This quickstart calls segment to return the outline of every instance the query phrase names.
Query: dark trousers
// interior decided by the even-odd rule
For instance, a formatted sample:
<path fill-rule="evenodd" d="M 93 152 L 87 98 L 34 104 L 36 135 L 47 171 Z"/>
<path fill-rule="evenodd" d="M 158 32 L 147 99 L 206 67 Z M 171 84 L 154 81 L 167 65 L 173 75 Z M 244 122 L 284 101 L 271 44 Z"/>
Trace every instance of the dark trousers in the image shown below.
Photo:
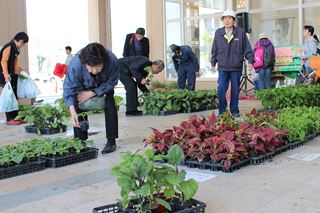
<path fill-rule="evenodd" d="M 137 111 L 138 103 L 138 99 L 137 84 L 134 79 L 129 75 L 131 74 L 121 71 L 120 74 L 120 80 L 124 86 L 126 91 L 126 111 L 128 112 Z"/>
<path fill-rule="evenodd" d="M 106 107 L 104 111 L 105 111 L 105 124 L 106 138 L 111 139 L 119 138 L 118 137 L 118 117 L 117 110 L 115 105 L 114 96 L 114 92 L 113 90 L 106 94 Z M 74 137 L 83 140 L 87 140 L 88 138 L 88 131 L 83 131 L 79 128 L 74 128 Z M 84 120 L 88 120 L 87 116 L 81 116 L 78 118 L 79 122 Z M 76 106 L 76 110 L 78 114 L 82 112 Z"/>
<path fill-rule="evenodd" d="M 184 67 L 180 66 L 178 70 L 178 88 L 180 89 L 184 89 L 187 81 L 187 84 L 188 90 L 195 90 L 196 77 L 195 70 L 191 69 L 192 68 Z"/>
<path fill-rule="evenodd" d="M 17 99 L 17 85 L 18 75 L 16 74 L 12 74 L 10 75 L 11 77 L 11 82 L 10 82 L 13 89 L 14 93 Z M 10 112 L 6 112 L 6 114 L 5 112 L 6 118 L 7 121 L 14 120 L 16 116 L 17 116 L 19 111 L 14 111 Z M 6 82 L 5 81 L 4 76 L 1 72 L 0 77 L 0 83 L 1 87 L 5 85 Z"/>
<path fill-rule="evenodd" d="M 218 73 L 219 73 L 218 82 L 218 92 L 219 110 L 219 114 L 223 114 L 226 110 L 227 102 L 226 97 L 226 93 L 228 89 L 229 85 L 229 82 L 231 82 L 231 94 L 230 109 L 231 113 L 239 113 L 238 101 L 239 101 L 240 80 L 242 72 L 240 71 L 225 71 L 219 70 Z"/>

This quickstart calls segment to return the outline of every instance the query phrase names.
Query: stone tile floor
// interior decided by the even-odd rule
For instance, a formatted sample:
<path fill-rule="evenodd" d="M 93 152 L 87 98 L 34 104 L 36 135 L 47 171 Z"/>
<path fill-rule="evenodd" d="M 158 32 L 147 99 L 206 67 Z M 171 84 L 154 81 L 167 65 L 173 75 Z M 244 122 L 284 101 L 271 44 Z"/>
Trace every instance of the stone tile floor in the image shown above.
<path fill-rule="evenodd" d="M 35 213 L 40 212 L 59 212 L 72 213 L 91 212 L 94 207 L 112 203 L 119 199 L 119 190 L 114 177 L 110 175 L 111 168 L 121 160 L 118 155 L 119 151 L 143 149 L 142 140 L 150 134 L 150 127 L 158 128 L 162 130 L 178 124 L 188 118 L 189 114 L 183 114 L 161 117 L 148 116 L 138 117 L 126 117 L 123 111 L 119 111 L 119 132 L 118 151 L 107 155 L 100 155 L 97 159 L 56 169 L 47 169 L 43 171 L 12 178 L 0 180 L 0 212 L 14 213 L 19 212 Z M 316 138 L 311 142 L 303 146 L 274 157 L 272 161 L 256 166 L 248 166 L 232 173 L 228 174 L 220 172 L 202 171 L 196 169 L 196 171 L 218 175 L 217 177 L 208 181 L 199 184 L 199 189 L 196 198 L 207 203 L 207 213 L 231 212 L 289 212 L 320 212 L 320 158 L 309 162 L 288 159 L 288 156 L 298 152 L 308 151 L 320 153 L 320 138 Z M 0 136 L 0 146 L 14 143 L 21 140 L 39 136 L 24 133 L 24 126 L 5 126 L 4 117 L 1 113 Z M 97 145 L 101 149 L 106 141 L 104 130 L 104 120 L 98 115 L 92 115 L 89 120 L 93 131 L 99 131 L 99 133 L 90 137 Z M 254 107 L 261 108 L 259 101 L 240 101 L 241 113 L 247 112 Z M 210 111 L 194 113 L 206 116 Z M 66 132 L 60 136 L 67 136 Z"/>

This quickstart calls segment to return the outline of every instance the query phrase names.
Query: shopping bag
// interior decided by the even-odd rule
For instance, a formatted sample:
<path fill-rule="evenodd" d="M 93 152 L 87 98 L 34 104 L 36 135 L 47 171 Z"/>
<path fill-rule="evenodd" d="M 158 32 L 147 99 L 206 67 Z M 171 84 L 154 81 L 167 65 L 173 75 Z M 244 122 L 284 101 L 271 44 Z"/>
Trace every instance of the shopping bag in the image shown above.
<path fill-rule="evenodd" d="M 2 91 L 0 98 L 0 112 L 10 112 L 18 110 L 18 103 L 16 98 L 12 87 L 10 82 L 9 82 L 7 83 L 6 83 Z"/>
<path fill-rule="evenodd" d="M 26 72 L 22 71 L 19 76 L 18 78 L 17 87 L 17 94 L 18 98 L 22 98 L 23 99 L 28 98 L 26 99 L 36 98 L 40 93 L 40 91 L 37 86 L 33 79 L 29 76 Z"/>
<path fill-rule="evenodd" d="M 254 72 L 251 72 L 250 80 L 253 81 L 259 80 L 259 74 L 253 71 Z"/>
<path fill-rule="evenodd" d="M 79 109 L 83 111 L 103 110 L 105 109 L 106 103 L 105 101 L 106 97 L 104 96 L 95 96 L 84 102 L 80 104 L 79 105 Z"/>
<path fill-rule="evenodd" d="M 53 75 L 57 76 L 61 78 L 65 77 L 64 76 L 67 72 L 67 65 L 63 64 L 57 63 L 53 72 Z"/>

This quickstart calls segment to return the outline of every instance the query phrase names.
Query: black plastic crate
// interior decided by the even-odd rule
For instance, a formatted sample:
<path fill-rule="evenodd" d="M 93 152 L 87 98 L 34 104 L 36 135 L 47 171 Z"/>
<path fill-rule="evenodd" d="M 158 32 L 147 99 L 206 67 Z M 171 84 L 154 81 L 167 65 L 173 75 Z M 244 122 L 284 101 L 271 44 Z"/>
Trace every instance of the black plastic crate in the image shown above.
<path fill-rule="evenodd" d="M 172 213 L 205 213 L 206 204 L 202 202 L 195 199 L 191 199 L 191 200 L 187 202 L 191 205 L 187 208 L 183 210 L 175 211 Z M 125 213 L 121 207 L 121 203 L 114 203 L 116 204 L 111 204 L 99 207 L 94 208 L 92 212 L 95 213 Z M 133 212 L 131 213 L 135 213 L 137 212 Z"/>
<path fill-rule="evenodd" d="M 290 145 L 291 144 L 284 144 L 286 145 L 282 145 L 281 147 L 276 148 L 275 153 L 275 155 L 282 153 L 288 150 Z"/>
<path fill-rule="evenodd" d="M 56 157 L 58 158 L 52 157 L 47 157 L 43 156 L 40 158 L 46 161 L 46 165 L 47 167 L 56 168 L 65 166 L 88 160 L 93 159 L 98 157 L 98 150 L 97 148 L 93 148 L 87 147 L 89 148 L 86 148 L 79 153 L 77 153 L 62 157 Z"/>
<path fill-rule="evenodd" d="M 266 155 L 262 155 L 257 157 L 250 157 L 250 165 L 258 165 L 266 161 L 271 161 L 274 154 L 274 152 L 270 152 L 272 153 L 267 153 Z"/>
<path fill-rule="evenodd" d="M 159 115 L 153 115 L 152 112 L 148 112 L 147 115 L 152 116 L 163 116 L 174 115 L 178 113 L 179 112 L 169 111 L 161 111 L 160 110 Z"/>
<path fill-rule="evenodd" d="M 221 166 L 221 171 L 226 173 L 230 173 L 235 171 L 236 170 L 237 170 L 248 165 L 250 165 L 250 159 L 246 159 L 244 160 L 243 160 L 239 163 L 233 163 L 227 170 L 223 165 L 222 163 Z"/>
<path fill-rule="evenodd" d="M 24 163 L 24 164 L 17 165 L 7 168 L 0 168 L 0 180 L 21 175 L 30 173 L 40 171 L 45 169 L 45 161 L 43 160 L 39 160 L 37 161 Z"/>
<path fill-rule="evenodd" d="M 305 141 L 308 142 L 313 140 L 315 136 L 315 134 L 311 134 L 305 137 Z"/>
<path fill-rule="evenodd" d="M 217 105 L 208 105 L 207 108 L 207 110 L 210 110 L 217 109 Z"/>
<path fill-rule="evenodd" d="M 288 149 L 292 150 L 293 149 L 301 146 L 304 145 L 305 141 L 301 141 L 299 140 L 297 141 L 289 142 L 289 146 Z"/>
<path fill-rule="evenodd" d="M 60 128 L 40 128 L 40 134 L 44 135 L 48 135 L 53 134 L 61 133 L 61 132 Z M 38 134 L 38 132 L 37 128 L 32 125 L 27 125 L 29 126 L 25 126 L 25 129 L 26 133 L 34 133 Z M 67 127 L 65 126 L 62 127 L 62 132 L 66 132 Z"/>
<path fill-rule="evenodd" d="M 214 161 L 209 161 L 207 162 L 208 168 L 209 169 L 212 171 L 221 171 L 223 166 L 221 166 L 221 163 Z"/>
<path fill-rule="evenodd" d="M 191 160 L 186 160 L 186 166 L 189 168 L 199 168 L 200 166 L 200 162 L 196 160 L 193 160 L 189 159 Z"/>

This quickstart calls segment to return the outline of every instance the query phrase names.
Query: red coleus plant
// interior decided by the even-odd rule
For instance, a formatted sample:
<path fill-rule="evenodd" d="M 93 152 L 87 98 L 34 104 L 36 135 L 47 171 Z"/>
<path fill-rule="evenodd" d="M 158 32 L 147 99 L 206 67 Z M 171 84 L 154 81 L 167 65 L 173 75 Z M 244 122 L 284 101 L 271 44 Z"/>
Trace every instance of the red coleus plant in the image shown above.
<path fill-rule="evenodd" d="M 275 150 L 275 148 L 286 142 L 282 139 L 287 135 L 287 131 L 280 130 L 275 127 L 271 128 L 267 125 L 263 125 L 263 122 L 271 123 L 272 119 L 276 119 L 275 114 L 270 113 L 261 115 L 254 110 L 249 113 L 249 122 L 243 122 L 235 121 L 228 112 L 218 120 L 214 113 L 210 114 L 207 118 L 200 118 L 195 115 L 191 115 L 187 121 L 181 122 L 179 126 L 175 126 L 162 132 L 156 129 L 152 128 L 153 133 L 144 141 L 146 145 L 151 144 L 155 151 L 165 154 L 173 144 L 179 144 L 185 154 L 186 158 L 202 161 L 205 159 L 210 159 L 222 162 L 225 168 L 228 169 L 234 161 L 239 163 L 242 159 L 248 158 L 248 153 L 252 156 L 262 155 Z"/>
<path fill-rule="evenodd" d="M 252 112 L 246 113 L 245 121 L 255 127 L 259 127 L 263 126 L 272 127 L 274 126 L 274 122 L 277 118 L 278 120 L 278 114 L 279 113 L 270 111 L 262 112 L 257 112 L 257 111 L 254 107 L 254 109 L 250 111 Z"/>
<path fill-rule="evenodd" d="M 223 133 L 220 137 L 215 136 L 211 138 L 211 140 L 213 144 L 213 152 L 210 156 L 211 160 L 221 161 L 226 169 L 227 169 L 231 166 L 233 162 L 235 162 L 239 163 L 242 159 L 246 159 L 247 157 L 247 151 L 245 147 L 245 144 L 237 140 L 236 136 L 234 131 L 230 131 L 228 130 Z"/>
<path fill-rule="evenodd" d="M 154 128 L 151 128 L 153 132 L 149 137 L 144 140 L 145 144 L 146 145 L 151 144 L 154 150 L 155 150 L 163 154 L 165 154 L 170 148 L 173 145 L 180 142 L 179 140 L 174 133 L 174 131 L 170 129 L 168 129 L 163 132 L 160 131 Z"/>
<path fill-rule="evenodd" d="M 287 135 L 287 131 L 284 131 L 267 127 L 256 127 L 256 128 L 248 124 L 244 123 L 242 125 L 242 137 L 251 138 L 251 140 L 248 144 L 248 149 L 250 153 L 251 156 L 255 156 L 262 155 L 275 151 L 276 148 L 284 144 L 285 142 L 286 141 L 282 139 Z"/>

